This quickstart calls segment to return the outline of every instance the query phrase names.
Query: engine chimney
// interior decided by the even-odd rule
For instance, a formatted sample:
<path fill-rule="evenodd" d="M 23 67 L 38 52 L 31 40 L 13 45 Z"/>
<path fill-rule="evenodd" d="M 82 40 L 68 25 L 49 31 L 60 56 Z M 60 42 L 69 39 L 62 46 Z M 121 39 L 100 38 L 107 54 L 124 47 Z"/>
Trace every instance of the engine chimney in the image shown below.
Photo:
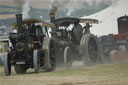
<path fill-rule="evenodd" d="M 51 10 L 50 9 L 50 14 L 49 14 L 51 22 L 51 23 L 55 23 L 55 14 L 58 9 L 56 6 L 53 6 Z"/>
<path fill-rule="evenodd" d="M 51 13 L 49 14 L 51 23 L 54 23 L 55 21 L 55 13 Z"/>
<path fill-rule="evenodd" d="M 22 33 L 23 32 L 22 23 L 22 14 L 16 14 L 16 17 L 18 29 L 18 33 Z"/>

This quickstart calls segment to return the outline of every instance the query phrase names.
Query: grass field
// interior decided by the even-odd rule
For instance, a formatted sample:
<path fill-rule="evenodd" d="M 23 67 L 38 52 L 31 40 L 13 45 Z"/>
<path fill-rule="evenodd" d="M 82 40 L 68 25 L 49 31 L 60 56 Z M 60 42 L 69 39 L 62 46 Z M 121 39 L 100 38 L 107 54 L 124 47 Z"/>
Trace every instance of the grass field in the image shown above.
<path fill-rule="evenodd" d="M 33 70 L 31 70 L 26 74 L 22 75 L 18 75 L 13 71 L 11 76 L 5 76 L 4 73 L 3 67 L 0 67 L 0 85 L 128 85 L 128 64 L 117 64 L 115 65 L 100 65 L 88 67 L 83 67 L 79 68 L 75 67 L 71 69 L 57 69 L 56 71 L 52 72 L 42 72 L 38 74 L 33 73 Z"/>

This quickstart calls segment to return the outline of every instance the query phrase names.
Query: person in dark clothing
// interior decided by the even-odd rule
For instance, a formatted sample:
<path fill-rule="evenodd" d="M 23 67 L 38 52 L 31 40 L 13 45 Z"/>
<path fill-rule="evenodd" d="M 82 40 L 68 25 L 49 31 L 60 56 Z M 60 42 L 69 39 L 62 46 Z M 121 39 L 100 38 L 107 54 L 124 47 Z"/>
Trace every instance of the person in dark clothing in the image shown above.
<path fill-rule="evenodd" d="M 90 27 L 89 23 L 87 23 L 86 26 L 83 27 L 85 31 L 83 32 L 86 33 L 90 33 L 90 29 L 91 25 Z"/>

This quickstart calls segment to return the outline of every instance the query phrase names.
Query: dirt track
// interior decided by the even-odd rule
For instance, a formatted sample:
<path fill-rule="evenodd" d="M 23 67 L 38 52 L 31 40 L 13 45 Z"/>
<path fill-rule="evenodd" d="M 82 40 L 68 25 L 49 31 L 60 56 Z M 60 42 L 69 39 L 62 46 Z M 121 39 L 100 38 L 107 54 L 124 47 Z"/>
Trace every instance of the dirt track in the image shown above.
<path fill-rule="evenodd" d="M 11 76 L 5 76 L 4 73 L 3 67 L 0 67 L 0 85 L 128 85 L 128 64 L 118 64 L 116 65 L 101 65 L 89 67 L 85 67 L 69 69 L 68 70 L 62 69 L 57 70 L 53 72 L 47 72 L 49 73 L 43 72 L 42 72 L 38 74 L 33 73 L 33 70 L 31 70 L 26 74 L 22 75 L 18 75 L 13 71 Z"/>

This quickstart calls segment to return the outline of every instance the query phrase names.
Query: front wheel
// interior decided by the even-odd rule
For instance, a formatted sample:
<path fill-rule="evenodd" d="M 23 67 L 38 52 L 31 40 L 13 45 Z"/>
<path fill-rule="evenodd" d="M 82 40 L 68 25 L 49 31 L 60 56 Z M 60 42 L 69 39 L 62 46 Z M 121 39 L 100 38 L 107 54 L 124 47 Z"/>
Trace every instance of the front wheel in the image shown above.
<path fill-rule="evenodd" d="M 18 74 L 22 74 L 26 73 L 27 69 L 26 69 L 25 65 L 15 64 L 17 65 L 14 65 L 15 72 Z"/>
<path fill-rule="evenodd" d="M 11 61 L 9 55 L 8 57 L 8 53 L 5 53 L 4 56 L 4 65 L 5 75 L 7 76 L 11 75 Z"/>
<path fill-rule="evenodd" d="M 64 51 L 64 62 L 67 68 L 70 68 L 72 66 L 72 62 L 71 51 L 70 47 L 66 47 Z"/>
<path fill-rule="evenodd" d="M 35 73 L 39 73 L 40 71 L 40 58 L 39 51 L 38 50 L 34 50 L 33 55 L 33 61 L 34 69 Z"/>

